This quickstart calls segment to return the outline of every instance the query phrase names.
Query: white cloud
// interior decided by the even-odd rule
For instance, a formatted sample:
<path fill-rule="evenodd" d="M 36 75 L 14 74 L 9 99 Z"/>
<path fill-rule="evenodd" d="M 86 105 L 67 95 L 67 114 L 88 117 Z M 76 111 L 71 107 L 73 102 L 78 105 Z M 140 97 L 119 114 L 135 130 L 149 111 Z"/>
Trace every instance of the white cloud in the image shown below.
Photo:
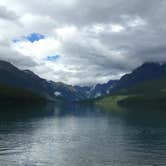
<path fill-rule="evenodd" d="M 161 61 L 165 60 L 165 53 L 166 47 L 165 43 L 166 27 L 164 22 L 166 13 L 166 4 L 161 0 L 157 1 L 153 0 L 148 0 L 144 2 L 137 0 L 131 0 L 127 3 L 121 0 L 102 0 L 104 1 L 88 0 L 49 0 L 51 1 L 43 0 L 0 0 L 0 58 L 6 60 L 10 61 L 20 67 L 30 69 L 45 78 L 72 84 L 92 84 L 98 82 L 105 82 L 111 79 L 119 78 L 123 74 L 129 71 L 144 62 L 150 60 L 157 61 Z M 23 38 L 34 32 L 42 34 L 46 37 L 33 43 Z M 59 55 L 59 59 L 52 61 L 47 61 L 47 56 Z M 21 41 L 13 42 L 14 39 L 19 39 Z"/>
<path fill-rule="evenodd" d="M 110 25 L 111 31 L 116 33 L 124 31 L 125 29 L 123 26 L 116 24 L 112 25 Z"/>
<path fill-rule="evenodd" d="M 75 35 L 77 32 L 77 28 L 74 26 L 65 26 L 63 27 L 55 28 L 54 31 L 58 39 L 63 41 L 64 40 L 72 40 Z"/>
<path fill-rule="evenodd" d="M 31 42 L 27 40 L 19 41 L 12 44 L 13 49 L 14 49 L 20 53 L 26 56 L 28 56 L 35 60 L 37 62 L 44 61 L 48 55 L 49 56 L 50 56 L 58 54 L 61 48 L 61 43 L 53 38 L 45 38 L 38 41 L 32 42 Z"/>
<path fill-rule="evenodd" d="M 53 32 L 54 27 L 55 29 L 56 23 L 54 19 L 49 16 L 45 15 L 35 15 L 28 13 L 26 14 L 21 16 L 20 21 L 22 25 L 23 31 L 24 33 L 29 34 L 33 32 L 36 32 L 44 34 L 51 35 Z"/>

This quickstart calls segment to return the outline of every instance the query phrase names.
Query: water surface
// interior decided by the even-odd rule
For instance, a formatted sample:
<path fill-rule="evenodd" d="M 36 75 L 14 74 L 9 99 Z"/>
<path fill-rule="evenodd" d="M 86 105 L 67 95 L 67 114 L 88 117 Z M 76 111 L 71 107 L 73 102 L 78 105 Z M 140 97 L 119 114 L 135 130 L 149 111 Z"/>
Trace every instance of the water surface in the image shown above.
<path fill-rule="evenodd" d="M 41 107 L 27 108 L 12 107 L 12 108 L 0 108 L 0 165 L 5 166 L 153 166 L 166 165 L 166 112 L 163 110 L 131 110 L 119 111 L 113 110 L 109 112 L 106 112 L 97 107 L 84 105 L 67 104 L 65 105 L 49 105 Z"/>

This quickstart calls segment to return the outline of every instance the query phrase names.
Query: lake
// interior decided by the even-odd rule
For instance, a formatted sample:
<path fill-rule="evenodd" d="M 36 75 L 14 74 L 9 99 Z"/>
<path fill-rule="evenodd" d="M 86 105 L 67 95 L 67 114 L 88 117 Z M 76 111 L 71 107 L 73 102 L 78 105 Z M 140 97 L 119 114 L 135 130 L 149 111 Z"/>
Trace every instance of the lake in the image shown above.
<path fill-rule="evenodd" d="M 106 111 L 102 109 L 91 105 L 67 104 L 49 105 L 31 108 L 15 107 L 9 108 L 1 107 L 0 112 L 0 166 L 161 166 L 166 166 L 166 110 L 119 110 L 114 110 Z"/>

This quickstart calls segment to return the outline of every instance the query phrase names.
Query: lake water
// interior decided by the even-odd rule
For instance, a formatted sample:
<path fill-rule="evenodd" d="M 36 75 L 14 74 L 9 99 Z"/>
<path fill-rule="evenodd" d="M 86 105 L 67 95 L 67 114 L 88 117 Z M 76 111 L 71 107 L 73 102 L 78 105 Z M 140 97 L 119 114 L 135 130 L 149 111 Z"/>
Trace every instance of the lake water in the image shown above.
<path fill-rule="evenodd" d="M 107 112 L 99 108 L 92 106 L 69 104 L 63 105 L 49 105 L 41 107 L 27 108 L 0 108 L 0 166 L 161 166 L 166 166 L 166 110 L 157 110 L 153 111 L 149 110 L 128 110 L 122 111 L 111 110 Z"/>

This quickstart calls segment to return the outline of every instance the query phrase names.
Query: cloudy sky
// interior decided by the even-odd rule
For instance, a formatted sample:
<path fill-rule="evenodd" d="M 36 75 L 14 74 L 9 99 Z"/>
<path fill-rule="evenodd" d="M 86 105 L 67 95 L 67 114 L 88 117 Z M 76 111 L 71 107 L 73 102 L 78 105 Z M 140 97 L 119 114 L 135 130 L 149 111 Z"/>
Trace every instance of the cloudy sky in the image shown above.
<path fill-rule="evenodd" d="M 134 68 L 147 61 L 166 61 L 166 0 L 103 0 L 99 1 L 93 0 L 0 0 L 0 59 L 9 61 L 23 69 L 29 69 L 49 80 L 60 81 L 70 84 L 79 84 L 83 85 L 107 82 L 108 80 L 118 78 L 125 73 L 129 72 Z"/>

